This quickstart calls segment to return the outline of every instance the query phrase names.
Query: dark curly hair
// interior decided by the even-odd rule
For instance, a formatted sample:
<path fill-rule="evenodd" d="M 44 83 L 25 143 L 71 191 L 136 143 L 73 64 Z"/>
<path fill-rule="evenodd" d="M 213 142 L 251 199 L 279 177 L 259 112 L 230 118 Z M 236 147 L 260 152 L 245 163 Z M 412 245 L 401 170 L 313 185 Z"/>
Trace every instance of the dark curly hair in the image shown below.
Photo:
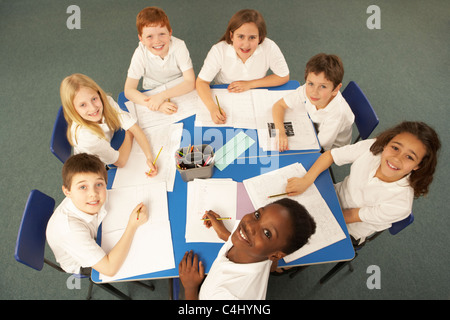
<path fill-rule="evenodd" d="M 371 146 L 370 151 L 375 155 L 381 153 L 386 145 L 397 135 L 406 132 L 414 135 L 423 143 L 427 150 L 426 154 L 419 165 L 419 169 L 412 171 L 409 178 L 409 182 L 414 191 L 414 196 L 417 198 L 428 193 L 430 185 L 433 179 L 433 175 L 437 165 L 438 152 L 441 146 L 439 138 L 435 130 L 423 122 L 418 122 L 404 121 L 396 126 L 381 133 L 376 139 L 375 143 Z"/>

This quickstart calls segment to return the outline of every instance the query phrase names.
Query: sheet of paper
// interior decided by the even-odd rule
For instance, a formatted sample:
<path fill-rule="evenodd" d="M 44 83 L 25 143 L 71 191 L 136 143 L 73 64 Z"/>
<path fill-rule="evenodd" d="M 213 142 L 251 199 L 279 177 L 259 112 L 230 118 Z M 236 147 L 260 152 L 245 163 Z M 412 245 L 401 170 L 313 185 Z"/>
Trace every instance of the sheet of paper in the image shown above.
<path fill-rule="evenodd" d="M 229 179 L 196 179 L 188 183 L 187 192 L 186 232 L 185 237 L 187 242 L 224 242 L 217 235 L 213 228 L 206 228 L 202 219 L 206 211 L 211 210 L 223 217 L 231 217 L 231 220 L 223 220 L 225 227 L 231 231 L 236 221 L 237 193 L 237 183 Z"/>
<path fill-rule="evenodd" d="M 154 183 L 165 182 L 167 186 L 167 191 L 172 192 L 176 171 L 176 167 L 174 159 L 175 151 L 179 148 L 183 129 L 183 123 L 178 123 L 169 125 L 147 128 L 143 130 L 147 138 L 152 149 L 152 153 L 155 158 L 159 152 L 160 148 L 163 147 L 156 163 L 158 167 L 158 174 L 150 178 L 145 174 L 149 169 L 146 162 L 146 158 L 140 147 L 134 139 L 132 148 L 129 158 L 125 166 L 117 169 L 112 188 L 116 188 L 135 185 L 152 184 Z"/>
<path fill-rule="evenodd" d="M 147 222 L 138 228 L 135 234 L 128 254 L 122 266 L 115 276 L 111 277 L 100 274 L 100 279 L 106 282 L 130 277 L 142 274 L 160 271 L 175 267 L 169 217 L 168 212 L 167 197 L 165 182 L 156 184 L 131 187 L 119 188 L 108 190 L 108 199 L 105 205 L 108 212 L 102 223 L 102 240 L 101 247 L 108 254 L 120 239 L 128 223 L 129 217 L 133 209 L 142 201 L 147 207 L 149 214 L 149 218 Z"/>
<path fill-rule="evenodd" d="M 314 219 L 316 223 L 316 231 L 305 246 L 284 258 L 287 263 L 330 245 L 345 238 L 345 235 L 331 211 L 315 185 L 314 184 L 302 194 L 290 197 L 289 198 L 297 201 L 305 207 Z M 284 167 L 243 181 L 250 198 L 255 208 L 259 208 L 277 200 L 277 198 L 268 198 L 268 196 L 285 192 L 287 180 L 292 177 L 301 177 L 307 172 L 300 163 L 295 163 Z"/>
<path fill-rule="evenodd" d="M 219 101 L 220 107 L 223 109 L 227 116 L 227 120 L 225 124 L 215 124 L 212 120 L 209 111 L 199 97 L 198 101 L 197 116 L 196 115 L 195 126 L 212 127 L 228 126 L 238 128 L 245 128 L 256 129 L 256 121 L 253 104 L 252 90 L 240 93 L 229 93 L 227 89 L 211 89 L 213 101 L 216 102 L 216 96 Z"/>
<path fill-rule="evenodd" d="M 146 128 L 155 126 L 172 124 L 195 114 L 198 107 L 198 95 L 196 89 L 190 92 L 181 96 L 171 98 L 170 101 L 178 106 L 177 112 L 169 115 L 158 111 L 153 111 L 142 105 L 134 103 L 130 101 L 126 103 L 128 109 L 128 104 L 133 104 L 136 110 L 136 117 L 141 128 Z M 144 95 L 151 96 L 164 91 L 179 84 L 180 80 L 176 78 L 176 80 L 160 87 L 144 92 Z"/>
<path fill-rule="evenodd" d="M 272 107 L 276 102 L 292 90 L 281 91 L 273 90 L 261 90 L 253 94 L 253 100 L 255 108 L 256 119 L 258 136 L 258 140 L 261 148 L 265 151 L 278 151 L 277 136 L 270 136 L 269 125 L 273 124 Z M 289 150 L 319 150 L 320 148 L 313 125 L 305 109 L 300 108 L 289 108 L 285 110 L 284 123 L 289 122 L 292 129 L 292 135 L 288 136 Z"/>
<path fill-rule="evenodd" d="M 256 142 L 246 134 L 240 131 L 237 135 L 228 141 L 223 147 L 216 151 L 214 159 L 215 165 L 218 169 L 222 171 L 238 157 L 243 153 L 251 146 Z"/>

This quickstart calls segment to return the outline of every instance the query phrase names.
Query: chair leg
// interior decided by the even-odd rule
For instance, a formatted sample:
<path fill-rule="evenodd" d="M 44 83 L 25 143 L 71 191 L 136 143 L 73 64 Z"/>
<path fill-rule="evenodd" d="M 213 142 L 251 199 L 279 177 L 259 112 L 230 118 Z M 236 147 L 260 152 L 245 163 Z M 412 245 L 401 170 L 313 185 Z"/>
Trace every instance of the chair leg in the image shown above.
<path fill-rule="evenodd" d="M 155 290 L 155 288 L 153 284 L 146 284 L 140 281 L 135 281 L 134 283 L 140 286 L 150 290 L 153 291 Z"/>
<path fill-rule="evenodd" d="M 326 282 L 342 269 L 345 266 L 351 262 L 349 261 L 344 261 L 337 263 L 326 275 L 321 278 L 319 282 L 320 284 L 324 284 Z"/>
<path fill-rule="evenodd" d="M 91 300 L 92 296 L 92 294 L 93 282 L 91 281 L 89 281 L 89 284 L 88 293 L 86 297 L 86 300 Z"/>
<path fill-rule="evenodd" d="M 131 298 L 123 293 L 119 290 L 114 287 L 110 284 L 106 283 L 101 283 L 103 284 L 95 284 L 99 287 L 117 297 L 120 299 L 125 300 L 131 300 Z"/>

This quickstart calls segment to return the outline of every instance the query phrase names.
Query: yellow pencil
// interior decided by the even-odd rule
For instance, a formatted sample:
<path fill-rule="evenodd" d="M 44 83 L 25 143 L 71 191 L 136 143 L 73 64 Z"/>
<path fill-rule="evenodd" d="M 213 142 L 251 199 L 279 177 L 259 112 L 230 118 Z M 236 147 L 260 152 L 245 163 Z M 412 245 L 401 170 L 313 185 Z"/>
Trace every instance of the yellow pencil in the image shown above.
<path fill-rule="evenodd" d="M 216 220 L 229 220 L 233 218 L 230 217 L 225 217 L 221 218 L 216 218 Z M 206 218 L 200 220 L 206 221 L 210 221 L 212 219 Z"/>
<path fill-rule="evenodd" d="M 153 164 L 154 166 L 161 152 L 163 147 L 161 147 L 157 155 L 157 156 L 153 162 Z M 147 175 L 151 175 L 150 174 L 152 170 L 151 168 L 147 174 Z"/>
<path fill-rule="evenodd" d="M 215 96 L 216 100 L 219 110 L 220 114 L 223 115 L 222 110 L 219 103 L 217 96 L 216 94 Z"/>
<path fill-rule="evenodd" d="M 267 197 L 270 198 L 281 196 L 287 195 L 289 193 L 280 193 L 282 194 L 277 194 L 269 196 Z"/>
<path fill-rule="evenodd" d="M 141 209 L 140 207 L 137 212 L 137 220 L 139 220 L 139 216 Z"/>

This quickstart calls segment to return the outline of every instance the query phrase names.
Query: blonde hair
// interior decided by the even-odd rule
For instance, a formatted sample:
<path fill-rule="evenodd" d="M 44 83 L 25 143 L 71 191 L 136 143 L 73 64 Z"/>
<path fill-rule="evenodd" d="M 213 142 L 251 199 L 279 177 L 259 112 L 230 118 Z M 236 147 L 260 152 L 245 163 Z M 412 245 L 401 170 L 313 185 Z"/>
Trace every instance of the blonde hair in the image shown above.
<path fill-rule="evenodd" d="M 81 87 L 89 88 L 97 92 L 98 92 L 103 105 L 103 114 L 104 120 L 108 127 L 113 131 L 118 131 L 121 127 L 120 120 L 116 110 L 112 107 L 108 101 L 106 93 L 100 88 L 96 82 L 86 75 L 80 74 L 72 74 L 63 80 L 60 87 L 60 94 L 64 115 L 68 125 L 67 130 L 67 139 L 72 146 L 77 143 L 76 140 L 76 130 L 81 127 L 85 127 L 92 131 L 96 135 L 100 138 L 106 139 L 104 132 L 97 123 L 83 119 L 76 110 L 73 103 L 75 97 Z M 77 125 L 74 136 L 76 141 L 72 140 L 71 128 L 73 123 Z"/>

